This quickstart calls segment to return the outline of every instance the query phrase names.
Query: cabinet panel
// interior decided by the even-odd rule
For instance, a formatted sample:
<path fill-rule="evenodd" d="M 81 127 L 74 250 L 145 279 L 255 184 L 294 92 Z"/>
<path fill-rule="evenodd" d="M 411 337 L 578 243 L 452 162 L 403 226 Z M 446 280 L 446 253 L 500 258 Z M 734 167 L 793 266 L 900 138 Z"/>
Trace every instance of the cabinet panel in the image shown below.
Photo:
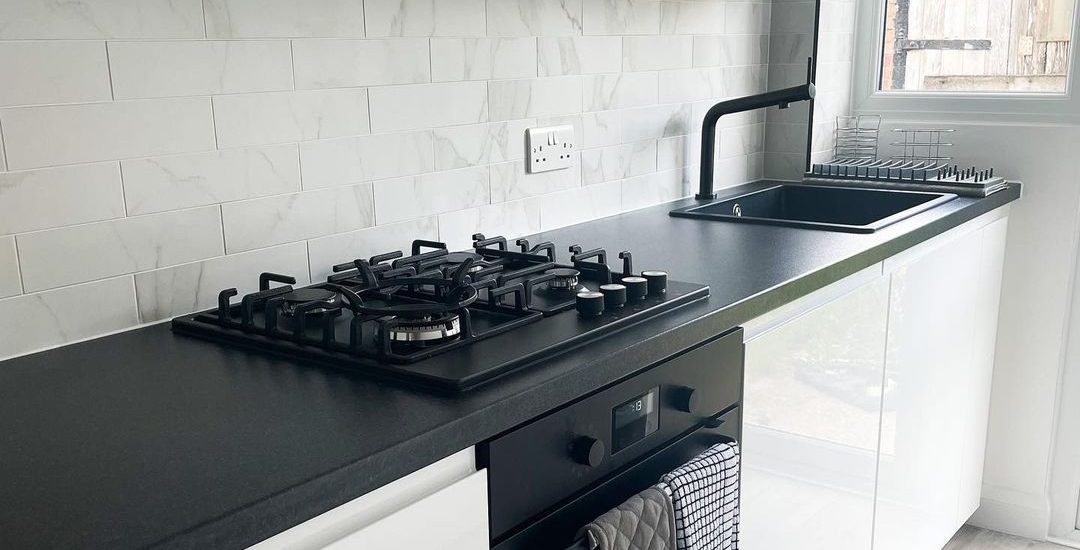
<path fill-rule="evenodd" d="M 888 281 L 880 277 L 747 342 L 743 432 L 744 476 L 741 537 L 747 548 L 790 548 L 832 550 L 867 550 L 871 547 L 876 463 L 888 300 Z"/>
<path fill-rule="evenodd" d="M 948 541 L 978 503 L 985 438 L 1002 255 L 993 243 L 1004 242 L 1004 220 L 983 229 L 955 237 L 890 273 L 889 318 L 879 456 L 877 504 L 874 532 L 874 550 L 939 549 Z"/>

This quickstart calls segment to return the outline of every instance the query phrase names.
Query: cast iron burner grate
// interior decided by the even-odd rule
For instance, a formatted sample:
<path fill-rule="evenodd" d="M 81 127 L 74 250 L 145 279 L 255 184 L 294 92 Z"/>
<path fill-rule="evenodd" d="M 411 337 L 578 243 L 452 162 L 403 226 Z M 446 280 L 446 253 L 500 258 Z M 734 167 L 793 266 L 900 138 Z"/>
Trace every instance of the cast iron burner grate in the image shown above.
<path fill-rule="evenodd" d="M 515 369 L 687 303 L 708 297 L 708 286 L 670 281 L 666 293 L 651 296 L 595 318 L 583 318 L 572 312 L 578 291 L 591 290 L 634 274 L 630 252 L 621 252 L 622 272 L 612 271 L 604 249 L 583 250 L 580 246 L 570 246 L 570 263 L 557 263 L 554 244 L 547 242 L 532 246 L 523 238 L 514 242 L 518 250 L 511 250 L 506 239 L 476 234 L 472 251 L 450 252 L 442 242 L 414 240 L 409 255 L 398 251 L 336 265 L 326 282 L 296 289 L 294 277 L 264 272 L 259 279 L 259 290 L 241 297 L 234 287 L 220 292 L 217 308 L 173 319 L 174 331 L 430 388 L 460 391 L 482 384 Z"/>

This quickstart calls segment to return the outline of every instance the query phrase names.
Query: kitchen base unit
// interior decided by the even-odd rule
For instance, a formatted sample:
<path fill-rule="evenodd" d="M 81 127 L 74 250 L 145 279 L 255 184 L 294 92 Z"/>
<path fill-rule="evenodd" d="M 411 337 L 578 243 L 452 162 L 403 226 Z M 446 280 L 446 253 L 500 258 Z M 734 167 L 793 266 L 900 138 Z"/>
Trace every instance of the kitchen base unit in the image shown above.
<path fill-rule="evenodd" d="M 743 540 L 747 548 L 790 548 L 832 550 L 939 550 L 979 506 L 1008 209 L 998 209 L 744 324 L 746 355 L 743 444 L 744 461 Z"/>

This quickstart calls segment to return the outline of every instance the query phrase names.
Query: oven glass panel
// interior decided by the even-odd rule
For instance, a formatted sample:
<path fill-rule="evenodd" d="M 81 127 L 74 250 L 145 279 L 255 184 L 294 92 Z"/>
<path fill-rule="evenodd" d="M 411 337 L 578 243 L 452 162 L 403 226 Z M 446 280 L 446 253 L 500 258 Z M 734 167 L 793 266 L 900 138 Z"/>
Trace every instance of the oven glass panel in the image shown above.
<path fill-rule="evenodd" d="M 658 429 L 658 403 L 659 387 L 655 387 L 649 391 L 615 407 L 612 411 L 612 453 L 617 452 L 644 438 Z"/>

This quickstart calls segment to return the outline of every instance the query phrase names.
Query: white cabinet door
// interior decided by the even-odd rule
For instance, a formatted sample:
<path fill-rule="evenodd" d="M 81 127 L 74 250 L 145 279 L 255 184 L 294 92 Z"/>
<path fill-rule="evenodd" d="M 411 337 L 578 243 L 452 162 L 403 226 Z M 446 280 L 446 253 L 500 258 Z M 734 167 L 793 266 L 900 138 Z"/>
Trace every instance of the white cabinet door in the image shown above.
<path fill-rule="evenodd" d="M 889 317 L 879 455 L 877 501 L 874 531 L 874 550 L 936 550 L 944 546 L 978 504 L 985 441 L 1004 240 L 1005 220 L 1000 220 L 979 230 L 936 241 L 885 265 L 890 275 Z"/>
<path fill-rule="evenodd" d="M 744 409 L 741 538 L 746 549 L 870 550 L 872 536 L 876 459 L 880 413 L 888 296 L 888 282 L 880 276 L 881 265 L 869 270 L 853 290 L 850 281 L 860 281 L 858 277 L 836 283 L 845 292 L 747 340 Z"/>
<path fill-rule="evenodd" d="M 475 450 L 472 446 L 252 546 L 250 550 L 312 550 L 324 548 L 378 550 L 400 550 L 414 548 L 444 548 L 450 550 L 476 550 L 488 548 L 487 480 L 486 470 L 476 471 Z"/>

